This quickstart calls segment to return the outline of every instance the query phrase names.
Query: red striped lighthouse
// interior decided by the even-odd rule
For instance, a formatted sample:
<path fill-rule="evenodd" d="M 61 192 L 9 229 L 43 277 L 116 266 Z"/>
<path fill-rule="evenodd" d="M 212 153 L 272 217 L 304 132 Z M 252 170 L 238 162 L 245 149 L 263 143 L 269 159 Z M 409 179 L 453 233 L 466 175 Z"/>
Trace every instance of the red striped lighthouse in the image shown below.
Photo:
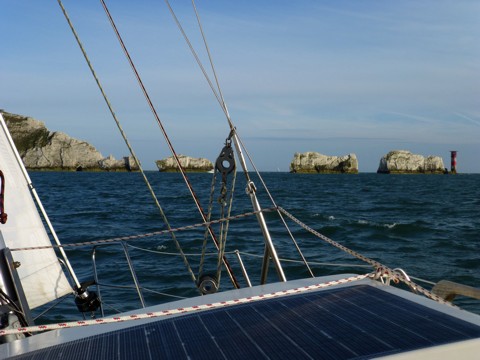
<path fill-rule="evenodd" d="M 452 174 L 456 174 L 457 173 L 456 168 L 456 159 L 457 151 L 450 151 L 451 153 L 451 172 Z"/>

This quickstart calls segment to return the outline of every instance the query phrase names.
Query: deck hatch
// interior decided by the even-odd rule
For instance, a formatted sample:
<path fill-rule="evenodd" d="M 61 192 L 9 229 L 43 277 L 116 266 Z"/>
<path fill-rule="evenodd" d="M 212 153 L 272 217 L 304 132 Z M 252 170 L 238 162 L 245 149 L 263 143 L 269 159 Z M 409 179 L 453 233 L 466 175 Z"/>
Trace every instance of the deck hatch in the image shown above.
<path fill-rule="evenodd" d="M 154 322 L 83 339 L 20 355 L 17 359 L 55 359 L 62 355 L 72 359 L 169 359 L 173 358 L 208 359 L 220 358 L 237 359 L 261 358 L 332 359 L 369 358 L 480 337 L 480 327 L 368 285 L 358 285 L 336 289 L 307 293 L 190 314 L 182 317 L 167 318 Z"/>

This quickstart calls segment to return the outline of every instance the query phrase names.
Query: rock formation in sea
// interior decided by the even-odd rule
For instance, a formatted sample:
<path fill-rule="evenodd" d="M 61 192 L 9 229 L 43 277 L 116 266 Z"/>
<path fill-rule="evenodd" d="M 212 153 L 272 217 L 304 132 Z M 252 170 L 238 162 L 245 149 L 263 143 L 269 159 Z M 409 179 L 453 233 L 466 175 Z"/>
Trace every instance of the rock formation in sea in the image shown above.
<path fill-rule="evenodd" d="M 208 172 L 214 169 L 213 163 L 207 159 L 203 158 L 195 158 L 183 155 L 178 155 L 179 160 L 182 167 L 186 172 Z M 177 172 L 178 168 L 177 164 L 173 156 L 160 160 L 156 160 L 156 164 L 160 172 Z"/>
<path fill-rule="evenodd" d="M 9 113 L 2 110 L 1 111 L 14 142 L 26 168 L 30 170 L 55 170 L 78 171 L 82 170 L 101 171 L 117 171 L 134 170 L 138 169 L 134 161 L 131 157 L 126 157 L 120 160 L 116 160 L 113 156 L 105 157 L 91 145 L 87 142 L 75 139 L 62 132 L 51 132 L 46 128 L 44 123 L 29 117 Z"/>
<path fill-rule="evenodd" d="M 377 173 L 410 174 L 441 174 L 446 172 L 442 158 L 438 156 L 429 156 L 425 157 L 421 155 L 413 154 L 409 151 L 403 150 L 390 151 L 390 152 L 381 158 Z"/>
<path fill-rule="evenodd" d="M 358 161 L 356 155 L 352 153 L 344 156 L 329 156 L 321 154 L 317 152 L 308 152 L 304 153 L 295 153 L 292 161 L 290 165 L 290 172 L 297 173 L 358 173 Z"/>

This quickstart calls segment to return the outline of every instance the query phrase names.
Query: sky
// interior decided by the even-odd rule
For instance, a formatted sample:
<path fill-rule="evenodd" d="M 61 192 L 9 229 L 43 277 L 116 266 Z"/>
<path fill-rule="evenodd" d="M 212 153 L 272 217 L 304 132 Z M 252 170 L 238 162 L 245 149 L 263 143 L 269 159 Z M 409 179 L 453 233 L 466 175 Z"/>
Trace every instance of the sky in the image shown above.
<path fill-rule="evenodd" d="M 480 2 L 476 0 L 330 1 L 269 1 L 196 1 L 225 102 L 240 137 L 257 168 L 264 171 L 287 171 L 295 153 L 310 151 L 337 156 L 356 153 L 360 172 L 375 172 L 382 156 L 393 150 L 408 150 L 416 154 L 442 156 L 446 167 L 450 168 L 450 150 L 458 150 L 457 170 L 462 173 L 480 173 Z M 33 117 L 44 122 L 49 130 L 63 132 L 92 144 L 105 156 L 112 154 L 117 158 L 128 155 L 128 151 L 62 13 L 57 1 L 19 0 L 0 0 L 0 109 Z M 173 19 L 164 1 L 142 0 L 105 0 L 177 154 L 216 160 L 230 132 L 225 116 Z M 120 122 L 145 169 L 155 169 L 154 160 L 171 156 L 162 134 L 128 64 L 99 1 L 63 0 L 65 6 Z M 188 36 L 210 78 L 214 81 L 190 0 L 172 1 L 171 5 Z"/>

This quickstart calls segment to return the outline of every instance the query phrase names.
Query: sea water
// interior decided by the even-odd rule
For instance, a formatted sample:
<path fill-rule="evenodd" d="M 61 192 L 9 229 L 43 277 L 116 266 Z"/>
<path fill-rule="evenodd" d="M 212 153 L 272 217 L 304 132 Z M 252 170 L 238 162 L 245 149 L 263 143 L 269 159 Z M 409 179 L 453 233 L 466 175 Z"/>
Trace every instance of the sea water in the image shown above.
<path fill-rule="evenodd" d="M 315 230 L 349 248 L 393 268 L 401 268 L 411 277 L 437 282 L 445 279 L 480 288 L 480 174 L 436 175 L 384 175 L 369 173 L 350 175 L 293 174 L 274 172 L 261 174 L 275 203 Z M 98 271 L 98 282 L 105 285 L 100 288 L 107 312 L 131 310 L 141 306 L 135 290 L 111 287 L 133 284 L 123 247 L 118 243 L 106 243 L 101 241 L 131 235 L 127 248 L 147 305 L 174 300 L 178 297 L 198 295 L 192 277 L 180 255 L 170 234 L 142 237 L 135 237 L 167 229 L 140 173 L 56 172 L 32 172 L 30 175 L 59 238 L 65 244 L 96 242 L 95 261 Z M 234 251 L 239 250 L 252 284 L 259 284 L 265 244 L 254 216 L 230 222 L 226 244 L 227 259 L 240 286 L 247 285 Z M 203 222 L 182 177 L 176 173 L 147 172 L 148 177 L 171 227 L 175 229 Z M 365 273 L 371 271 L 364 263 L 326 243 L 285 218 L 315 276 L 339 273 Z M 205 235 L 203 226 L 191 230 L 175 232 L 175 237 L 186 256 L 192 274 L 198 279 L 199 273 L 216 276 L 218 263 L 211 240 L 207 237 L 205 256 L 201 256 Z M 288 280 L 301 278 L 309 275 L 277 214 L 267 212 L 265 217 L 283 265 Z M 80 282 L 93 280 L 93 253 L 91 245 L 65 249 Z M 205 212 L 208 212 L 212 183 L 212 174 L 189 174 L 189 178 Z M 244 173 L 237 173 L 231 215 L 243 214 L 252 210 L 251 201 L 245 191 Z M 67 298 L 44 316 L 45 321 L 58 321 L 78 318 L 72 299 Z M 271 209 L 272 203 L 259 178 L 252 173 L 262 207 Z M 459 298 L 456 303 L 467 310 L 480 313 L 480 301 Z M 228 276 L 223 270 L 220 280 L 220 290 L 234 288 Z M 219 212 L 217 182 L 212 203 L 213 210 Z M 268 276 L 270 281 L 277 281 L 276 270 L 271 265 Z M 231 175 L 227 180 L 228 189 L 234 182 Z M 213 225 L 218 237 L 220 225 Z"/>

